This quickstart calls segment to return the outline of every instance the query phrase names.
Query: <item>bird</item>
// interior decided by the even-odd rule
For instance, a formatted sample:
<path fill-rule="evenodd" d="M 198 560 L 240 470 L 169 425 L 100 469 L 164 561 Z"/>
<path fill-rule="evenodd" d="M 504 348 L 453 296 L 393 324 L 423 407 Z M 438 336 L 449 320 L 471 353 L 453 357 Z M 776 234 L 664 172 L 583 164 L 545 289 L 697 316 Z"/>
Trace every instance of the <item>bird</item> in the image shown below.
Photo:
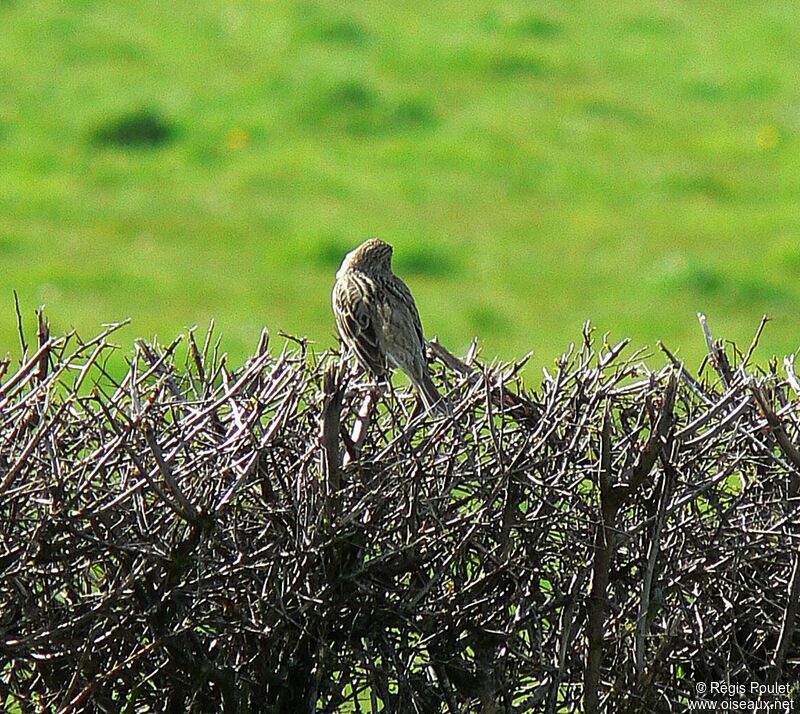
<path fill-rule="evenodd" d="M 332 295 L 333 310 L 340 338 L 362 366 L 379 380 L 388 380 L 394 368 L 399 368 L 407 375 L 420 397 L 426 409 L 442 409 L 441 397 L 430 375 L 425 352 L 426 342 L 417 306 L 408 287 L 392 270 L 393 245 L 377 238 L 371 238 L 346 255 L 337 274 Z"/>

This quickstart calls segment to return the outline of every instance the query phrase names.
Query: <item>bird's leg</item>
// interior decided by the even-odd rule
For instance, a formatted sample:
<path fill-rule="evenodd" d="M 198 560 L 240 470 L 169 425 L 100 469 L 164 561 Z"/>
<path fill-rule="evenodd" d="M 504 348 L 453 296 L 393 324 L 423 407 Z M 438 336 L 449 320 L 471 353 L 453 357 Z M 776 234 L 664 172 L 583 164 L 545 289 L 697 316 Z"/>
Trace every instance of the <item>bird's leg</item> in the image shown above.
<path fill-rule="evenodd" d="M 418 393 L 415 396 L 415 405 L 410 417 L 411 421 L 414 419 L 425 411 L 426 406 L 423 400 Z"/>
<path fill-rule="evenodd" d="M 376 402 L 387 390 L 390 394 L 394 398 L 394 394 L 391 382 L 385 375 L 380 377 L 376 377 L 373 385 L 372 390 L 376 397 Z"/>

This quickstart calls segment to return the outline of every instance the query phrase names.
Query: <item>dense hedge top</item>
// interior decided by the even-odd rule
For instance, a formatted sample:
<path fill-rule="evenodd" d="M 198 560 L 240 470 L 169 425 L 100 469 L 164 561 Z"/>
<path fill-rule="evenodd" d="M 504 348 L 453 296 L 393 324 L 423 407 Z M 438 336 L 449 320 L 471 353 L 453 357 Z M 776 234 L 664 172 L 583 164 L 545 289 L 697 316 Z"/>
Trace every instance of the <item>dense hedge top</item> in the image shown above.
<path fill-rule="evenodd" d="M 378 712 L 680 711 L 700 681 L 797 682 L 800 678 L 798 519 L 800 388 L 791 360 L 765 371 L 749 369 L 747 356 L 711 340 L 707 373 L 694 377 L 666 351 L 666 367 L 652 372 L 622 345 L 597 345 L 589 329 L 535 391 L 523 390 L 516 365 L 485 366 L 472 354 L 459 361 L 438 344 L 430 345 L 436 381 L 448 398 L 452 415 L 420 414 L 412 391 L 397 387 L 380 394 L 335 354 L 312 355 L 299 340 L 275 354 L 266 336 L 244 367 L 230 371 L 209 334 L 202 345 L 189 333 L 185 359 L 177 360 L 178 340 L 167 348 L 139 343 L 121 382 L 105 371 L 115 325 L 91 341 L 51 336 L 42 317 L 38 341 L 15 372 L 5 362 L 0 392 L 0 691 L 6 711 Z"/>

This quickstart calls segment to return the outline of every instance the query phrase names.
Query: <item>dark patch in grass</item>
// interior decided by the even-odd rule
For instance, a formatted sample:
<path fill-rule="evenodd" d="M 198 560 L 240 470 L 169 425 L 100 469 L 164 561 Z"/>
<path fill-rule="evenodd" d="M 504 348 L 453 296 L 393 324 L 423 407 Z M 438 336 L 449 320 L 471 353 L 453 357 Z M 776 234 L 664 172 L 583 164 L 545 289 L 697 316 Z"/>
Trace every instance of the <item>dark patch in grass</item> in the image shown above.
<path fill-rule="evenodd" d="M 492 334 L 502 334 L 508 332 L 510 324 L 504 314 L 495 308 L 487 306 L 479 306 L 471 309 L 468 313 L 469 323 L 472 330 L 481 335 Z"/>
<path fill-rule="evenodd" d="M 796 252 L 791 252 L 785 255 L 782 260 L 784 267 L 793 273 L 800 274 L 800 251 Z"/>
<path fill-rule="evenodd" d="M 509 197 L 514 198 L 530 197 L 539 193 L 547 182 L 551 166 L 548 162 L 540 157 L 528 156 L 525 165 L 509 167 L 506 174 L 505 181 Z"/>
<path fill-rule="evenodd" d="M 398 273 L 402 275 L 415 275 L 431 277 L 452 277 L 460 272 L 451 252 L 433 245 L 421 245 L 405 248 L 399 252 L 395 253 L 393 263 Z"/>
<path fill-rule="evenodd" d="M 362 46 L 368 43 L 369 38 L 369 34 L 361 24 L 349 18 L 337 18 L 328 22 L 322 21 L 320 26 L 316 33 L 317 39 L 327 43 L 343 45 L 353 47 Z"/>
<path fill-rule="evenodd" d="M 719 101 L 725 99 L 725 92 L 722 86 L 714 82 L 702 80 L 690 84 L 687 89 L 687 93 L 692 97 L 706 101 L 713 102 Z"/>
<path fill-rule="evenodd" d="M 668 291 L 673 292 L 688 291 L 705 298 L 710 298 L 719 295 L 725 287 L 725 281 L 722 274 L 718 270 L 706 265 L 700 265 L 693 261 L 687 262 L 682 261 L 680 265 L 676 266 L 663 276 L 664 284 Z"/>
<path fill-rule="evenodd" d="M 496 58 L 491 62 L 490 67 L 492 73 L 499 77 L 518 77 L 525 76 L 539 78 L 549 76 L 553 73 L 551 68 L 543 59 L 529 55 L 516 54 Z"/>
<path fill-rule="evenodd" d="M 378 92 L 360 81 L 350 80 L 336 86 L 309 112 L 308 117 L 312 123 L 319 124 L 356 136 L 373 135 L 424 128 L 435 126 L 438 120 L 434 108 L 420 99 L 404 99 L 394 106 L 382 98 Z"/>
<path fill-rule="evenodd" d="M 439 248 L 430 246 L 404 247 L 402 251 L 395 252 L 393 259 L 393 269 L 401 276 L 411 275 L 433 277 L 450 276 L 458 272 L 456 264 L 449 253 Z M 338 234 L 332 234 L 321 237 L 308 247 L 307 259 L 314 265 L 327 271 L 338 269 L 347 253 L 353 250 L 360 242 L 357 237 L 347 238 Z"/>
<path fill-rule="evenodd" d="M 366 44 L 369 39 L 369 33 L 359 22 L 352 18 L 343 15 L 333 14 L 329 8 L 313 2 L 301 2 L 297 8 L 297 26 L 303 39 L 351 47 L 356 47 Z"/>
<path fill-rule="evenodd" d="M 730 186 L 723 180 L 712 175 L 705 174 L 701 175 L 677 175 L 666 178 L 665 185 L 670 193 L 677 195 L 687 195 L 702 196 L 717 201 L 730 200 L 732 192 Z"/>
<path fill-rule="evenodd" d="M 346 254 L 355 248 L 357 244 L 355 240 L 348 241 L 343 237 L 336 235 L 325 236 L 314 242 L 309 248 L 308 259 L 314 265 L 327 271 L 334 271 L 338 269 L 342 262 Z"/>
<path fill-rule="evenodd" d="M 517 27 L 520 33 L 524 35 L 542 40 L 553 40 L 559 37 L 563 32 L 563 26 L 559 23 L 544 17 L 535 16 L 531 16 L 524 19 L 518 23 Z"/>
<path fill-rule="evenodd" d="M 693 98 L 712 103 L 723 101 L 755 100 L 767 98 L 776 93 L 779 88 L 777 83 L 773 78 L 761 76 L 762 77 L 752 77 L 744 81 L 728 84 L 706 80 L 699 80 L 688 85 L 686 91 L 687 95 Z"/>
<path fill-rule="evenodd" d="M 399 103 L 392 114 L 392 128 L 399 129 L 433 128 L 438 122 L 438 118 L 432 106 L 421 100 L 404 100 Z"/>
<path fill-rule="evenodd" d="M 364 111 L 373 107 L 378 103 L 377 93 L 369 87 L 360 82 L 354 80 L 344 82 L 333 89 L 328 96 L 327 101 L 328 105 L 335 109 Z"/>
<path fill-rule="evenodd" d="M 166 144 L 173 140 L 176 135 L 176 128 L 160 112 L 150 109 L 139 109 L 111 119 L 96 128 L 92 135 L 92 141 L 96 144 L 100 145 L 133 148 L 157 148 Z"/>
<path fill-rule="evenodd" d="M 377 92 L 367 85 L 357 80 L 350 80 L 341 83 L 330 90 L 308 115 L 312 121 L 354 135 L 367 135 L 376 133 L 379 129 L 380 119 L 379 106 L 381 102 Z"/>
<path fill-rule="evenodd" d="M 715 296 L 721 293 L 725 286 L 724 278 L 720 272 L 710 267 L 693 264 L 689 264 L 680 277 L 680 281 L 685 287 L 698 294 L 707 297 Z"/>
<path fill-rule="evenodd" d="M 21 244 L 12 238 L 4 236 L 0 236 L 0 255 L 11 255 L 19 252 L 21 248 Z"/>
<path fill-rule="evenodd" d="M 268 239 L 283 240 L 289 233 L 290 224 L 286 214 L 278 212 L 272 212 L 267 214 L 258 216 L 254 222 L 260 231 L 262 235 Z M 262 179 L 262 185 L 265 186 L 264 191 L 270 191 L 272 181 Z M 251 181 L 248 185 L 253 185 Z"/>
<path fill-rule="evenodd" d="M 685 289 L 705 298 L 716 298 L 739 308 L 743 306 L 785 303 L 792 300 L 792 294 L 785 289 L 759 278 L 748 276 L 739 279 L 726 275 L 717 269 L 710 266 L 690 262 L 668 278 L 667 283 L 671 290 Z"/>
<path fill-rule="evenodd" d="M 584 110 L 587 115 L 597 118 L 607 120 L 613 120 L 629 126 L 640 126 L 645 124 L 646 120 L 642 115 L 631 109 L 622 105 L 612 102 L 601 100 L 596 100 L 588 102 L 584 106 Z"/>
<path fill-rule="evenodd" d="M 771 304 L 784 303 L 791 300 L 791 294 L 783 288 L 765 281 L 751 277 L 748 277 L 743 279 L 734 286 L 735 301 L 737 305 L 748 304 Z"/>

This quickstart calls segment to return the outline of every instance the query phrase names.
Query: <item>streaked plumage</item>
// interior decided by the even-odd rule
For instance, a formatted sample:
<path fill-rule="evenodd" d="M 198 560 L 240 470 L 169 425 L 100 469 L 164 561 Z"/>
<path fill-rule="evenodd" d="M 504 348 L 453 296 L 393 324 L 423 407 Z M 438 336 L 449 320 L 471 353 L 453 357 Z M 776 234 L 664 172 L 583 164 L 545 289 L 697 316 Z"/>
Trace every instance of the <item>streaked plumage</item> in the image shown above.
<path fill-rule="evenodd" d="M 339 269 L 333 291 L 333 308 L 339 333 L 346 346 L 351 349 L 360 363 L 379 379 L 387 378 L 393 368 L 398 367 L 406 373 L 428 409 L 434 406 L 441 398 L 431 379 L 425 354 L 425 342 L 420 317 L 412 295 L 405 283 L 392 272 L 391 263 L 393 247 L 380 239 L 370 239 L 348 254 Z"/>

